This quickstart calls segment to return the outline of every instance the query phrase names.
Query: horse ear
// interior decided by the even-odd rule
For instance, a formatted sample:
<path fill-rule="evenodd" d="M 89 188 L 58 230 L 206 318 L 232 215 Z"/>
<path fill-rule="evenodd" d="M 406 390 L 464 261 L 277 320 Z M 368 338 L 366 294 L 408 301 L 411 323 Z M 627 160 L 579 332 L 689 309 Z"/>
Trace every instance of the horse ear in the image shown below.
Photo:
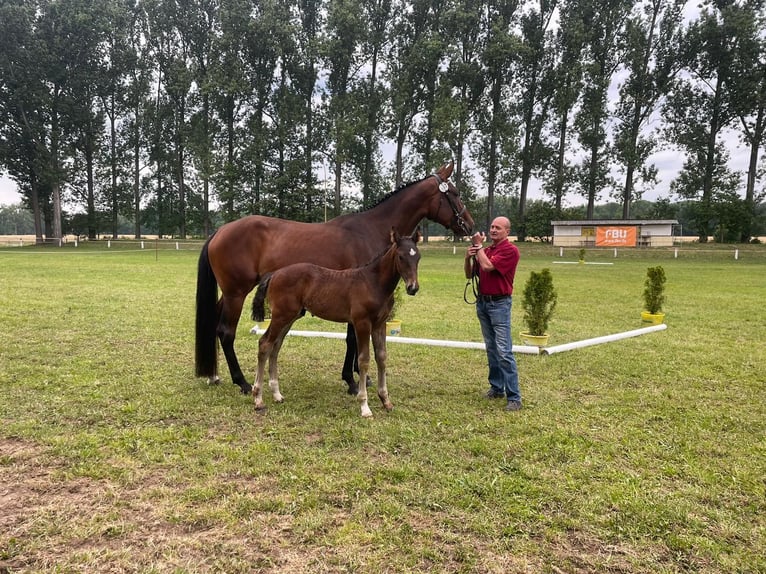
<path fill-rule="evenodd" d="M 438 171 L 439 175 L 444 180 L 446 180 L 452 175 L 454 167 L 454 161 L 450 160 L 449 162 L 444 164 Z"/>
<path fill-rule="evenodd" d="M 392 227 L 390 233 L 390 239 L 391 243 L 398 243 L 401 238 L 398 232 L 395 227 Z"/>
<path fill-rule="evenodd" d="M 411 240 L 415 243 L 419 243 L 422 239 L 422 234 L 419 227 L 418 227 L 413 234 L 412 233 Z"/>

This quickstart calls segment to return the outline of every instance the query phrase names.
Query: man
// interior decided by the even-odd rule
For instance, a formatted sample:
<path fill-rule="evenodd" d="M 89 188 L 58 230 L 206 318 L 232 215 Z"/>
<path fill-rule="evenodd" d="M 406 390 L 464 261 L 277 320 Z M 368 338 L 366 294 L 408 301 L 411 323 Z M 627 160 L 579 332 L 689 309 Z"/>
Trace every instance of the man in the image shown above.
<path fill-rule="evenodd" d="M 520 255 L 517 247 L 508 240 L 511 225 L 509 219 L 501 216 L 494 219 L 491 224 L 489 235 L 492 244 L 486 247 L 482 246 L 487 237 L 482 233 L 475 234 L 472 239 L 472 245 L 467 249 L 464 265 L 466 278 L 471 278 L 474 274 L 478 275 L 478 290 L 476 310 L 486 348 L 489 370 L 489 381 L 490 387 L 486 395 L 489 398 L 507 398 L 505 410 L 510 411 L 518 411 L 522 407 L 517 367 L 512 347 L 510 327 L 513 285 L 516 270 Z"/>

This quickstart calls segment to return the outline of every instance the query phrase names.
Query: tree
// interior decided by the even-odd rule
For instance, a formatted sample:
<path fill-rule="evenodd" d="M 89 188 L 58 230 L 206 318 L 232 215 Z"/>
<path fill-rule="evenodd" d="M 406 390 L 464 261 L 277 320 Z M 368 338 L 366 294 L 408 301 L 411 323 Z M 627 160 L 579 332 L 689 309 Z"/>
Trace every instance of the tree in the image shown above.
<path fill-rule="evenodd" d="M 689 75 L 679 79 L 664 108 L 668 122 L 667 133 L 670 140 L 685 151 L 687 158 L 681 173 L 671 186 L 682 198 L 698 199 L 699 203 L 695 211 L 695 228 L 700 242 L 705 242 L 715 229 L 714 189 L 729 179 L 730 174 L 726 164 L 728 155 L 720 140 L 721 133 L 731 123 L 734 116 L 729 85 L 733 83 L 732 48 L 740 38 L 731 7 L 722 2 L 720 10 L 718 5 L 709 5 L 703 8 L 699 20 L 691 24 L 686 37 L 687 52 L 683 55 Z"/>
<path fill-rule="evenodd" d="M 487 230 L 494 215 L 495 192 L 502 189 L 501 181 L 507 185 L 506 191 L 517 178 L 514 159 L 517 155 L 517 143 L 515 139 L 517 128 L 510 104 L 512 99 L 510 93 L 520 41 L 514 30 L 519 4 L 512 0 L 488 3 L 484 29 L 482 60 L 485 76 L 485 90 L 477 120 L 477 125 L 479 134 L 476 144 L 476 156 L 477 162 L 487 184 L 487 219 L 485 223 Z"/>
<path fill-rule="evenodd" d="M 439 37 L 438 6 L 427 0 L 415 0 L 411 2 L 400 2 L 395 9 L 397 16 L 393 26 L 393 36 L 387 62 L 387 77 L 390 85 L 391 103 L 391 116 L 388 122 L 389 132 L 395 143 L 395 186 L 400 186 L 403 182 L 405 146 L 412 136 L 411 130 L 417 124 L 417 115 L 423 112 L 425 119 L 419 127 L 421 133 L 416 143 L 421 160 L 419 166 L 429 161 L 431 141 L 428 134 L 432 128 L 432 114 L 437 78 L 437 71 L 443 52 L 443 45 Z"/>
<path fill-rule="evenodd" d="M 244 127 L 250 107 L 251 87 L 248 81 L 248 69 L 246 47 L 251 25 L 250 14 L 250 3 L 244 0 L 221 0 L 221 36 L 214 39 L 213 48 L 214 56 L 211 74 L 212 90 L 212 105 L 221 127 L 213 149 L 216 165 L 214 180 L 225 221 L 231 221 L 241 216 L 241 206 L 246 204 L 245 191 L 245 182 L 248 176 L 244 159 L 245 143 L 249 135 Z M 210 223 L 209 216 L 205 222 Z"/>
<path fill-rule="evenodd" d="M 481 61 L 481 45 L 475 40 L 483 35 L 481 16 L 485 9 L 483 0 L 457 0 L 449 6 L 451 10 L 444 19 L 445 34 L 454 40 L 447 48 L 447 57 L 448 65 L 439 88 L 434 113 L 434 121 L 437 137 L 446 143 L 455 161 L 454 179 L 457 187 L 465 192 L 467 183 L 464 173 L 470 139 L 476 125 L 476 116 L 484 90 L 484 74 Z"/>
<path fill-rule="evenodd" d="M 37 242 L 42 242 L 44 234 L 48 239 L 61 237 L 61 190 L 65 180 L 61 159 L 62 131 L 62 119 L 67 63 L 67 51 L 74 47 L 62 34 L 58 17 L 59 5 L 43 0 L 36 2 L 9 0 L 0 5 L 0 43 L 2 47 L 1 72 L 2 123 L 3 155 L 2 162 L 8 169 L 33 212 Z"/>
<path fill-rule="evenodd" d="M 532 201 L 528 207 L 525 220 L 526 234 L 533 238 L 543 242 L 550 242 L 553 232 L 553 228 L 550 222 L 556 219 L 558 213 L 556 209 L 551 203 L 544 201 Z"/>
<path fill-rule="evenodd" d="M 148 19 L 142 5 L 127 6 L 127 22 L 124 30 L 126 43 L 124 57 L 131 65 L 126 62 L 127 73 L 124 79 L 124 118 L 123 133 L 125 161 L 132 164 L 130 169 L 132 184 L 131 213 L 134 224 L 134 235 L 136 239 L 140 238 L 142 230 L 141 225 L 142 221 L 141 204 L 145 189 L 141 181 L 142 163 L 148 162 L 147 150 L 151 136 L 149 118 L 152 105 L 150 94 L 152 67 L 151 45 L 144 41 L 148 34 Z"/>
<path fill-rule="evenodd" d="M 220 16 L 221 8 L 219 0 L 199 0 L 189 3 L 188 26 L 187 32 L 190 60 L 190 67 L 196 89 L 194 94 L 196 98 L 192 103 L 194 110 L 190 115 L 189 126 L 189 150 L 196 165 L 195 171 L 200 180 L 202 189 L 201 197 L 202 225 L 204 236 L 208 236 L 211 232 L 210 204 L 211 200 L 211 181 L 215 178 L 214 147 L 214 139 L 220 127 L 213 114 L 211 100 L 218 90 L 215 83 L 215 43 L 221 32 Z"/>
<path fill-rule="evenodd" d="M 756 215 L 755 208 L 757 203 L 763 196 L 758 197 L 755 190 L 758 177 L 759 153 L 766 143 L 766 36 L 764 32 L 766 25 L 766 16 L 763 11 L 763 1 L 741 3 L 730 6 L 732 20 L 739 33 L 740 37 L 734 49 L 730 87 L 732 94 L 732 107 L 739 120 L 741 137 L 749 148 L 749 157 L 741 229 L 740 241 L 748 241 L 753 234 L 753 226 Z"/>
<path fill-rule="evenodd" d="M 361 67 L 358 47 L 362 39 L 362 22 L 356 4 L 350 0 L 329 0 L 325 37 L 322 47 L 324 66 L 327 71 L 327 121 L 329 125 L 329 140 L 328 153 L 334 177 L 333 216 L 341 214 L 341 192 L 343 181 L 343 168 L 352 157 L 355 140 L 355 129 L 360 118 L 356 108 L 357 101 L 353 98 L 356 76 Z"/>
<path fill-rule="evenodd" d="M 583 4 L 583 19 L 587 36 L 585 53 L 584 82 L 580 109 L 575 120 L 579 141 L 585 152 L 585 156 L 580 167 L 578 180 L 583 195 L 587 200 L 587 218 L 592 219 L 595 202 L 601 191 L 611 183 L 609 176 L 609 166 L 610 148 L 606 132 L 608 88 L 621 59 L 619 48 L 624 22 L 631 4 L 628 0 L 585 0 Z"/>
<path fill-rule="evenodd" d="M 6 206 L 0 205 L 0 235 L 26 235 L 35 233 L 35 225 L 31 213 L 19 204 Z"/>
<path fill-rule="evenodd" d="M 682 1 L 676 0 L 649 0 L 635 6 L 630 18 L 626 21 L 624 39 L 624 61 L 628 76 L 620 87 L 620 99 L 616 109 L 615 144 L 615 157 L 624 169 L 625 179 L 620 195 L 622 200 L 622 219 L 630 219 L 631 202 L 642 197 L 635 185 L 636 176 L 648 183 L 655 183 L 656 169 L 645 165 L 648 157 L 656 149 L 657 141 L 655 135 L 646 133 L 646 126 L 661 99 L 669 90 L 671 82 L 680 68 L 679 61 Z"/>
<path fill-rule="evenodd" d="M 381 192 L 379 160 L 379 144 L 382 120 L 387 91 L 380 78 L 380 68 L 388 38 L 387 32 L 391 19 L 391 0 L 373 0 L 362 4 L 362 26 L 366 33 L 363 38 L 361 48 L 364 61 L 368 69 L 367 76 L 354 94 L 363 101 L 357 103 L 358 109 L 366 110 L 366 114 L 360 113 L 361 128 L 360 147 L 361 158 L 359 167 L 363 206 L 369 207 Z"/>
<path fill-rule="evenodd" d="M 525 215 L 529 183 L 534 171 L 540 167 L 548 153 L 542 137 L 542 131 L 548 116 L 554 94 L 552 68 L 553 67 L 551 22 L 555 12 L 556 1 L 540 0 L 539 7 L 530 9 L 524 13 L 521 19 L 522 41 L 519 66 L 518 81 L 521 93 L 518 114 L 521 118 L 521 127 L 523 138 L 519 152 L 519 162 L 521 166 L 519 208 L 517 219 L 519 240 L 523 241 L 526 234 Z"/>
<path fill-rule="evenodd" d="M 578 2 L 565 2 L 560 5 L 560 24 L 556 37 L 556 60 L 553 73 L 552 128 L 555 150 L 551 156 L 552 176 L 546 181 L 545 190 L 553 199 L 555 208 L 559 213 L 562 209 L 562 200 L 569 187 L 574 184 L 574 171 L 567 157 L 570 135 L 570 118 L 580 94 L 582 78 L 582 61 L 581 54 L 584 49 L 585 35 L 585 26 Z"/>

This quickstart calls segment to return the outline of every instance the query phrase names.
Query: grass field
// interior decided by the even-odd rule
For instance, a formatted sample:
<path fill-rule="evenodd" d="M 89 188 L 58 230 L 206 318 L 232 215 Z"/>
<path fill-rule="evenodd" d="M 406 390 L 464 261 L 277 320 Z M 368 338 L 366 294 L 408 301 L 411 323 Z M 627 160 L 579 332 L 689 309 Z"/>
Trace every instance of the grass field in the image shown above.
<path fill-rule="evenodd" d="M 251 398 L 241 395 L 225 374 L 223 385 L 211 387 L 193 375 L 194 290 L 198 245 L 140 250 L 133 244 L 96 243 L 78 247 L 1 249 L 0 258 L 0 572 L 126 572 L 299 572 L 676 573 L 766 572 L 766 330 L 763 307 L 766 294 L 766 247 L 745 246 L 735 261 L 732 247 L 685 248 L 676 259 L 672 250 L 589 251 L 585 260 L 612 265 L 553 264 L 577 258 L 575 249 L 563 255 L 552 247 L 523 245 L 516 286 L 519 291 L 530 271 L 551 267 L 560 303 L 551 326 L 552 345 L 639 328 L 645 267 L 662 263 L 668 278 L 665 332 L 549 356 L 518 355 L 524 410 L 505 414 L 502 403 L 485 400 L 486 363 L 483 351 L 389 344 L 389 388 L 395 407 L 391 414 L 371 400 L 374 419 L 363 420 L 339 377 L 344 344 L 339 340 L 288 338 L 281 354 L 281 389 L 287 400 L 256 416 Z M 423 250 L 420 293 L 403 304 L 404 336 L 481 341 L 473 307 L 463 302 L 462 252 L 427 245 Z M 240 359 L 252 379 L 257 341 L 245 312 L 236 341 Z M 307 317 L 295 325 L 300 329 L 344 329 Z M 514 340 L 522 329 L 520 300 L 514 301 Z"/>

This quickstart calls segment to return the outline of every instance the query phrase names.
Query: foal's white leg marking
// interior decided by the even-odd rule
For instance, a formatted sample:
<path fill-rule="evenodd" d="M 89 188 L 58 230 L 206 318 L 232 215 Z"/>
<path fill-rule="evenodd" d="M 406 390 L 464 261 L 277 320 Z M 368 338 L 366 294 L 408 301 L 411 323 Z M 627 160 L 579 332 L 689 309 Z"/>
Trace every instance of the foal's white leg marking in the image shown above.
<path fill-rule="evenodd" d="M 272 379 L 270 378 L 269 382 L 269 386 L 272 392 L 273 397 L 276 403 L 281 403 L 284 401 L 284 398 L 280 392 L 278 380 L 277 378 Z"/>
<path fill-rule="evenodd" d="M 360 359 L 359 364 L 360 369 L 359 380 L 360 382 L 358 386 L 359 388 L 357 397 L 361 405 L 361 416 L 365 418 L 370 418 L 374 416 L 368 404 L 367 386 L 365 382 L 367 377 L 368 367 L 367 365 L 363 366 Z"/>
<path fill-rule="evenodd" d="M 368 402 L 367 387 L 366 383 L 369 366 L 370 357 L 369 352 L 369 333 L 367 333 L 365 338 L 359 343 L 358 352 L 359 378 L 358 392 L 357 397 L 361 405 L 361 416 L 365 418 L 371 418 L 373 415 L 369 407 Z M 357 338 L 359 342 L 359 334 Z"/>
<path fill-rule="evenodd" d="M 256 411 L 257 410 L 263 410 L 265 407 L 262 394 L 264 374 L 267 360 L 269 353 L 269 344 L 263 336 L 259 342 L 258 359 L 258 363 L 255 384 L 252 391 Z"/>
<path fill-rule="evenodd" d="M 376 329 L 373 333 L 373 344 L 375 351 L 375 357 L 377 366 L 378 376 L 377 393 L 385 409 L 390 412 L 393 408 L 393 404 L 390 400 L 387 388 L 386 369 L 387 352 L 386 347 L 385 323 L 380 329 Z"/>
<path fill-rule="evenodd" d="M 212 386 L 220 384 L 221 380 L 219 376 L 217 375 L 213 375 L 215 376 L 210 376 L 208 379 L 208 385 Z"/>

